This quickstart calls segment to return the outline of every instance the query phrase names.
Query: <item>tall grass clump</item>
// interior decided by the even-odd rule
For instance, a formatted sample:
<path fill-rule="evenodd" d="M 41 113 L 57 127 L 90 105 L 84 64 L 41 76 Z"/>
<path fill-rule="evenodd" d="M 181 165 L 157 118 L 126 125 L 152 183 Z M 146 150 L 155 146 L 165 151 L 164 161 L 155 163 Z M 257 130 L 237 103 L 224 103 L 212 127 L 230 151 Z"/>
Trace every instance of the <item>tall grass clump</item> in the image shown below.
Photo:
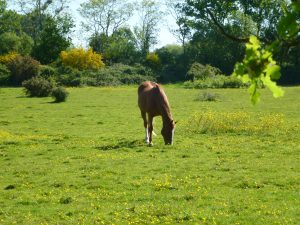
<path fill-rule="evenodd" d="M 206 112 L 196 113 L 192 116 L 185 122 L 184 126 L 187 132 L 198 133 L 204 134 L 205 133 L 219 134 L 220 133 L 233 133 L 256 134 L 268 134 L 280 131 L 284 131 L 284 119 L 282 114 L 256 115 L 251 114 L 247 112 L 219 112 L 210 111 Z"/>
<path fill-rule="evenodd" d="M 207 101 L 212 102 L 212 101 L 214 102 L 218 100 L 219 96 L 215 93 L 205 91 L 205 92 L 199 94 L 199 95 L 196 99 L 196 101 Z"/>

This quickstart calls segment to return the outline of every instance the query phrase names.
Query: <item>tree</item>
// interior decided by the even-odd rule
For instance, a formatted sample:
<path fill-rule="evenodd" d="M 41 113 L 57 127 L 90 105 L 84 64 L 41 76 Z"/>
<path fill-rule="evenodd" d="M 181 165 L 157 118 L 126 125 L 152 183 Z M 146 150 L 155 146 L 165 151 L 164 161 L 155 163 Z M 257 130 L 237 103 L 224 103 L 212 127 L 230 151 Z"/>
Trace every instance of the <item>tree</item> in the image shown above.
<path fill-rule="evenodd" d="M 206 28 L 210 27 L 222 35 L 226 38 L 239 43 L 246 43 L 246 54 L 242 63 L 236 65 L 234 74 L 239 77 L 243 77 L 243 80 L 252 83 L 249 90 L 253 104 L 259 100 L 259 95 L 257 92 L 257 87 L 260 82 L 264 83 L 273 93 L 275 97 L 281 96 L 283 92 L 278 88 L 273 80 L 280 78 L 280 68 L 276 62 L 276 58 L 282 64 L 286 60 L 287 52 L 292 52 L 299 43 L 299 27 L 300 4 L 298 0 L 288 1 L 282 0 L 268 1 L 270 0 L 256 1 L 251 1 L 239 0 L 231 1 L 187 0 L 187 4 L 184 9 L 186 13 L 191 19 L 192 28 L 198 31 L 207 32 Z M 275 56 L 274 60 L 272 52 Z"/>
<path fill-rule="evenodd" d="M 40 34 L 44 28 L 49 16 L 50 17 L 58 22 L 60 21 L 58 20 L 64 18 L 64 20 L 71 18 L 69 14 L 67 13 L 66 9 L 68 9 L 68 0 L 13 0 L 12 3 L 15 3 L 15 6 L 18 6 L 18 10 L 23 14 L 26 15 L 22 22 L 23 31 L 25 32 L 33 38 L 34 42 L 38 41 Z"/>
<path fill-rule="evenodd" d="M 136 40 L 133 33 L 132 32 L 129 28 L 121 28 L 117 30 L 110 36 L 109 40 L 109 44 L 106 49 L 104 53 L 104 57 L 108 59 L 113 63 L 117 63 L 132 64 L 136 63 L 138 60 L 138 53 L 136 44 Z"/>
<path fill-rule="evenodd" d="M 134 31 L 138 44 L 140 50 L 143 57 L 145 57 L 149 53 L 150 47 L 157 43 L 158 24 L 160 20 L 161 22 L 162 13 L 159 9 L 159 5 L 156 1 L 148 0 L 142 0 L 142 1 L 138 6 L 137 10 L 138 10 L 140 24 L 136 26 L 135 25 Z"/>
<path fill-rule="evenodd" d="M 186 68 L 186 66 L 184 60 L 185 59 L 183 47 L 178 45 L 168 45 L 154 51 L 156 52 L 156 53 L 159 57 L 161 64 L 162 68 L 161 69 L 160 81 L 166 82 L 170 82 L 181 81 L 185 80 Z"/>
<path fill-rule="evenodd" d="M 89 45 L 93 50 L 102 54 L 107 64 L 112 63 L 117 63 L 132 64 L 137 61 L 138 53 L 136 45 L 136 41 L 134 35 L 130 29 L 124 27 L 117 30 L 111 35 L 107 37 L 106 35 L 102 33 L 98 35 L 93 35 L 89 41 Z"/>
<path fill-rule="evenodd" d="M 78 10 L 85 20 L 85 21 L 82 25 L 86 31 L 90 32 L 96 36 L 100 34 L 104 34 L 108 37 L 118 29 L 125 24 L 132 15 L 133 9 L 133 5 L 126 1 L 118 0 L 90 0 L 87 2 L 81 4 L 81 8 Z"/>
<path fill-rule="evenodd" d="M 30 54 L 32 49 L 33 43 L 32 39 L 26 34 L 25 33 L 21 33 L 19 36 L 16 34 L 12 32 L 7 32 L 0 35 L 0 37 L 1 42 L 0 43 L 0 54 L 6 54 L 10 52 L 15 52 L 19 53 L 23 55 L 27 55 Z"/>
<path fill-rule="evenodd" d="M 6 0 L 0 0 L 0 15 L 5 11 L 7 7 L 7 3 Z"/>
<path fill-rule="evenodd" d="M 183 0 L 166 0 L 166 5 L 169 13 L 175 21 L 177 26 L 177 28 L 170 28 L 171 33 L 175 36 L 176 39 L 182 44 L 184 52 L 185 54 L 185 47 L 188 40 L 190 39 L 191 33 L 190 27 L 188 25 L 188 19 L 183 9 Z"/>
<path fill-rule="evenodd" d="M 48 17 L 44 23 L 43 29 L 39 35 L 39 39 L 36 43 L 33 49 L 32 55 L 42 63 L 44 64 L 48 64 L 56 60 L 59 56 L 60 52 L 68 48 L 71 44 L 71 40 L 67 37 L 65 37 L 66 32 L 68 34 L 71 25 L 68 24 L 64 26 L 64 25 L 59 24 L 64 20 L 60 19 L 59 18 L 59 22 L 56 20 L 50 17 Z"/>

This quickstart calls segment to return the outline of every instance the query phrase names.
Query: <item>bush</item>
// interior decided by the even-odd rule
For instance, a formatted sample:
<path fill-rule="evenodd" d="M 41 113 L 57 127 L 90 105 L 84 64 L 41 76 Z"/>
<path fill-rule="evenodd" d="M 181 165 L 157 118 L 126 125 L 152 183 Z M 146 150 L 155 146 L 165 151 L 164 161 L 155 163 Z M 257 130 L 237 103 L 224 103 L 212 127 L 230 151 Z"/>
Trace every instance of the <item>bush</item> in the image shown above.
<path fill-rule="evenodd" d="M 218 97 L 218 95 L 214 93 L 208 92 L 204 92 L 195 100 L 202 101 L 217 101 Z"/>
<path fill-rule="evenodd" d="M 146 60 L 146 65 L 155 71 L 157 71 L 161 69 L 161 62 L 159 57 L 158 54 L 154 53 L 149 53 L 148 55 L 147 53 Z"/>
<path fill-rule="evenodd" d="M 2 64 L 0 64 L 0 86 L 3 85 L 7 85 L 9 82 L 10 72 L 6 66 Z"/>
<path fill-rule="evenodd" d="M 105 66 L 102 60 L 102 56 L 101 55 L 96 53 L 91 49 L 85 50 L 82 48 L 75 48 L 68 51 L 62 51 L 60 55 L 60 57 L 64 66 L 68 66 L 81 70 L 89 69 L 92 70 L 96 70 L 101 68 Z"/>
<path fill-rule="evenodd" d="M 40 76 L 46 79 L 50 78 L 51 77 L 55 77 L 57 74 L 57 72 L 55 68 L 51 66 L 45 65 L 41 65 L 40 68 Z"/>
<path fill-rule="evenodd" d="M 138 84 L 144 81 L 149 80 L 157 80 L 152 76 L 150 74 L 150 70 L 140 65 L 132 66 L 125 65 L 121 64 L 115 64 L 112 66 L 106 67 L 99 70 L 86 70 L 82 71 L 68 67 L 60 67 L 57 73 L 62 75 L 57 76 L 57 80 L 61 85 L 70 86 L 86 86 L 84 85 L 93 86 L 115 86 L 125 84 Z"/>
<path fill-rule="evenodd" d="M 203 65 L 199 63 L 195 62 L 196 63 L 193 63 L 187 73 L 187 78 L 193 81 L 196 80 L 204 80 L 206 79 L 215 77 L 216 75 L 220 75 L 221 73 L 221 72 L 218 68 L 208 65 Z"/>
<path fill-rule="evenodd" d="M 219 75 L 214 77 L 205 79 L 206 80 L 195 80 L 194 82 L 190 81 L 185 82 L 184 85 L 185 88 L 194 88 L 198 89 L 215 88 L 241 88 L 249 86 L 247 85 L 249 84 L 244 84 L 239 78 L 230 76 Z"/>
<path fill-rule="evenodd" d="M 8 67 L 11 72 L 11 80 L 12 84 L 16 85 L 20 85 L 24 81 L 30 79 L 30 78 L 38 76 L 40 63 L 29 56 L 22 56 L 18 55 L 12 60 L 8 63 Z"/>
<path fill-rule="evenodd" d="M 3 64 L 7 65 L 8 64 L 12 61 L 18 56 L 19 56 L 19 54 L 15 52 L 9 52 L 9 53 L 2 55 L 0 55 L 0 63 Z"/>
<path fill-rule="evenodd" d="M 27 95 L 31 97 L 46 97 L 50 95 L 52 91 L 54 85 L 52 83 L 45 79 L 40 77 L 34 77 L 22 83 L 22 84 L 25 89 Z"/>
<path fill-rule="evenodd" d="M 63 87 L 55 87 L 52 91 L 51 95 L 55 100 L 55 102 L 62 102 L 66 101 L 67 98 L 69 94 L 65 88 Z"/>

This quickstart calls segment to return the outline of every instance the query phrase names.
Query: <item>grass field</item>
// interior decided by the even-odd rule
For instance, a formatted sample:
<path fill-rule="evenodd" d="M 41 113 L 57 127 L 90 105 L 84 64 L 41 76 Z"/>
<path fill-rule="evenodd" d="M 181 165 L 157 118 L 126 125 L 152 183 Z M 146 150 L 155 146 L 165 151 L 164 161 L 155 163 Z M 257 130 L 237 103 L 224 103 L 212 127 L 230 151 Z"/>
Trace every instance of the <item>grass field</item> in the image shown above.
<path fill-rule="evenodd" d="M 173 146 L 165 146 L 161 135 L 154 137 L 154 147 L 148 147 L 143 143 L 144 135 L 143 125 L 137 105 L 136 87 L 98 88 L 79 88 L 69 89 L 70 95 L 67 102 L 58 104 L 52 103 L 52 98 L 27 98 L 20 88 L 0 88 L 0 224 L 203 224 L 299 224 L 300 218 L 299 176 L 300 130 L 300 87 L 285 88 L 285 98 L 273 99 L 268 90 L 263 90 L 262 102 L 255 107 L 251 105 L 247 90 L 238 89 L 209 90 L 218 96 L 218 102 L 197 101 L 203 91 L 184 89 L 177 85 L 165 86 L 173 112 L 174 117 L 178 122 Z M 160 134 L 161 123 L 160 118 L 155 118 L 155 132 Z"/>

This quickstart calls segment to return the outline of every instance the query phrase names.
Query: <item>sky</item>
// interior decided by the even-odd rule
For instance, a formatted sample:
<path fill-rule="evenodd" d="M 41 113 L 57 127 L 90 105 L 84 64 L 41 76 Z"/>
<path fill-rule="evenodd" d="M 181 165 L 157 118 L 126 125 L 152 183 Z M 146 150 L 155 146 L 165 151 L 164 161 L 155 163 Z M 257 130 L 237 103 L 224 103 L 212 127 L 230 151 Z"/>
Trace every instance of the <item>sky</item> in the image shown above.
<path fill-rule="evenodd" d="M 78 11 L 79 7 L 80 9 L 80 4 L 84 2 L 87 2 L 89 0 L 69 0 L 70 9 L 71 13 L 76 25 L 74 32 L 72 36 L 72 40 L 73 44 L 77 47 L 81 46 L 83 47 L 87 47 L 87 43 L 88 43 L 87 39 L 87 35 L 84 35 L 83 32 L 84 32 L 81 28 L 81 22 L 83 19 Z M 168 44 L 178 44 L 175 37 L 170 33 L 169 28 L 169 27 L 176 26 L 176 24 L 174 20 L 171 16 L 162 15 L 161 21 L 159 24 L 158 43 L 154 46 L 153 46 L 151 50 L 153 50 L 164 46 Z M 137 17 L 137 15 L 133 15 L 133 16 L 128 22 L 128 26 L 132 27 L 138 24 Z M 11 8 L 15 8 L 14 5 L 14 1 L 7 1 L 8 3 L 8 7 Z M 128 0 L 137 2 L 142 0 Z M 164 2 L 159 0 L 158 0 L 158 2 Z M 162 4 L 162 11 L 164 6 Z"/>
<path fill-rule="evenodd" d="M 160 23 L 159 28 L 160 29 L 158 37 L 158 42 L 155 46 L 154 45 L 152 50 L 159 48 L 168 44 L 178 44 L 175 37 L 170 33 L 169 28 L 171 26 L 175 26 L 175 21 L 170 17 L 172 16 L 163 16 L 162 19 L 162 23 Z M 71 4 L 70 4 L 72 12 L 73 17 L 76 23 L 76 29 L 74 34 L 73 41 L 76 46 L 86 46 L 87 42 L 85 35 L 82 35 L 82 31 L 83 32 L 80 28 L 80 24 L 83 18 L 82 18 L 78 12 L 78 8 L 79 8 L 81 3 L 89 1 L 87 0 L 73 0 Z M 134 15 L 130 20 L 128 23 L 131 27 L 135 26 L 138 23 L 135 18 L 138 18 Z M 135 1 L 139 1 L 141 0 L 137 0 Z"/>

